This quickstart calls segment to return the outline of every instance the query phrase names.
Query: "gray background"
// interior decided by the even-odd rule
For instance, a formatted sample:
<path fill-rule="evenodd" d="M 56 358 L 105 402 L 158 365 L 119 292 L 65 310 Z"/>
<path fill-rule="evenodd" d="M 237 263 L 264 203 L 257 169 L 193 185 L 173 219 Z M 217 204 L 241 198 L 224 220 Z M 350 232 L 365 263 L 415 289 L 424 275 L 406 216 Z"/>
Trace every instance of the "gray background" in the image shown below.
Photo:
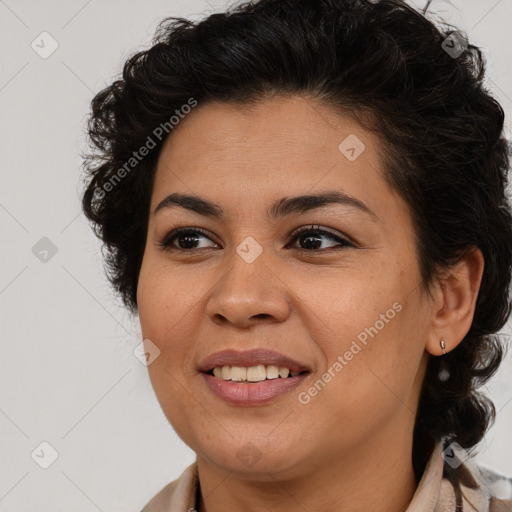
<path fill-rule="evenodd" d="M 103 274 L 100 246 L 79 210 L 81 153 L 84 149 L 84 123 L 92 96 L 117 76 L 125 59 L 133 52 L 147 47 L 159 20 L 170 15 L 196 18 L 223 9 L 228 3 L 211 0 L 170 1 L 72 0 L 66 1 L 0 0 L 0 40 L 2 49 L 0 75 L 0 135 L 1 141 L 0 234 L 2 242 L 0 277 L 0 311 L 2 354 L 0 361 L 0 508 L 2 512 L 54 511 L 137 511 L 164 485 L 178 476 L 196 457 L 169 426 L 153 394 L 145 367 L 132 353 L 141 339 L 137 321 L 130 318 L 113 296 Z M 461 0 L 453 2 L 434 1 L 431 9 L 466 31 L 471 41 L 484 48 L 489 64 L 488 86 L 506 110 L 509 138 L 512 100 L 511 34 L 512 0 Z M 511 355 L 488 387 L 499 411 L 495 425 L 480 448 L 479 460 L 512 475 L 512 422 Z M 45 440 L 59 455 L 47 470 L 39 466 L 49 462 L 52 450 Z M 46 59 L 39 55 L 50 50 L 54 39 L 59 48 Z"/>

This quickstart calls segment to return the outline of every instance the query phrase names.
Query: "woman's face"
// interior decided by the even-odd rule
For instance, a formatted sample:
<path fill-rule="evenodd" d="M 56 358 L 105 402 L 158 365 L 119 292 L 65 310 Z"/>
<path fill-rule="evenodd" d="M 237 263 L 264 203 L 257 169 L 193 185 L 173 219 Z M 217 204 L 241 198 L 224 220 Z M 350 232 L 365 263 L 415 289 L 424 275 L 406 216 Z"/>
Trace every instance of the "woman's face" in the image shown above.
<path fill-rule="evenodd" d="M 182 439 L 204 462 L 254 477 L 269 471 L 291 476 L 311 471 L 330 462 L 356 460 L 362 449 L 378 450 L 393 440 L 411 436 L 426 360 L 425 344 L 430 328 L 431 306 L 422 287 L 410 213 L 404 201 L 386 184 L 377 150 L 378 138 L 355 122 L 312 100 L 296 96 L 266 100 L 252 110 L 222 103 L 201 104 L 186 117 L 166 141 L 158 161 L 150 209 L 147 240 L 138 286 L 138 305 L 143 337 L 159 348 L 160 354 L 148 367 L 151 381 L 164 413 Z M 229 381 L 199 371 L 204 360 L 211 355 L 228 349 L 240 352 L 256 349 L 271 350 L 300 363 L 309 373 L 286 380 L 282 377 L 258 383 Z M 193 201 L 164 201 L 171 193 L 191 196 L 217 206 L 200 210 Z M 340 201 L 294 201 L 298 196 L 337 195 Z M 276 360 L 253 357 L 254 364 L 237 364 L 242 368 L 259 365 L 282 366 Z M 175 228 L 188 228 L 174 238 L 168 236 Z M 217 361 L 213 366 L 230 366 L 230 358 Z M 251 377 L 267 374 L 251 369 Z"/>

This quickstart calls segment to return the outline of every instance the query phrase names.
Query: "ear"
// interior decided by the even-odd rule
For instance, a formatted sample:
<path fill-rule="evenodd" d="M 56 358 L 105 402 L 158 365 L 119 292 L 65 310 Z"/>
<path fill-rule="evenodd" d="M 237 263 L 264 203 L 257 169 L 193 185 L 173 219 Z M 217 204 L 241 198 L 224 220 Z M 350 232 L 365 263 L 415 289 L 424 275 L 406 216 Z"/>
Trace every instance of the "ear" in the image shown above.
<path fill-rule="evenodd" d="M 448 269 L 438 278 L 433 296 L 431 326 L 425 349 L 432 355 L 443 355 L 443 350 L 440 344 L 442 338 L 445 342 L 445 349 L 447 353 L 458 345 L 470 329 L 483 273 L 484 265 L 484 259 L 480 249 L 474 247 L 467 251 L 463 257 L 453 266 Z"/>

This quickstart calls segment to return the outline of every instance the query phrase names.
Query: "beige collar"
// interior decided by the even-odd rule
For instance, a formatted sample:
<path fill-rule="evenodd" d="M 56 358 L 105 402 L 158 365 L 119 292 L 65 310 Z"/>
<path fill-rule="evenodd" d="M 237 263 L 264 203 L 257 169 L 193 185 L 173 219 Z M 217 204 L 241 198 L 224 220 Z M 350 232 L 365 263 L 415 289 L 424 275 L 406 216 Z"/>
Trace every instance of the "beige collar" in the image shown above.
<path fill-rule="evenodd" d="M 417 488 L 406 512 L 457 512 L 461 511 L 498 512 L 512 509 L 512 479 L 486 466 L 477 466 L 473 459 L 469 459 L 454 468 L 443 457 L 443 441 L 435 444 Z M 185 469 L 179 478 L 170 483 L 154 496 L 141 512 L 193 512 L 197 510 L 196 495 L 199 486 L 197 465 L 196 461 Z M 462 450 L 460 456 L 465 455 Z"/>

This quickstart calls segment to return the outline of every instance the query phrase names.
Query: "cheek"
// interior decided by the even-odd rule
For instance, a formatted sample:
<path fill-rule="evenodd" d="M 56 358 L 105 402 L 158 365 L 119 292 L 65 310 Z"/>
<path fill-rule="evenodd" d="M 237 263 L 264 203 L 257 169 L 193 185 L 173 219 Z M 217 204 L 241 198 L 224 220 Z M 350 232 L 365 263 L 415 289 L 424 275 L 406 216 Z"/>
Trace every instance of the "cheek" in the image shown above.
<path fill-rule="evenodd" d="M 325 431 L 325 436 L 336 435 L 340 440 L 355 439 L 363 433 L 368 435 L 402 414 L 407 421 L 414 417 L 416 395 L 418 371 L 423 351 L 411 328 L 407 302 L 402 299 L 390 304 L 388 300 L 380 301 L 373 297 L 372 302 L 358 303 L 358 307 L 348 309 L 350 302 L 346 303 L 340 320 L 332 327 L 330 336 L 325 338 L 322 348 L 326 360 L 325 367 L 320 369 L 316 378 L 299 398 L 304 407 L 304 414 L 308 416 L 307 407 L 322 411 L 318 427 L 320 431 L 326 423 L 338 425 L 335 434 Z M 354 425 L 360 426 L 354 430 Z"/>
<path fill-rule="evenodd" d="M 349 348 L 351 340 L 359 338 L 362 343 L 375 337 L 382 337 L 382 333 L 389 330 L 389 326 L 397 323 L 402 296 L 396 276 L 392 276 L 390 271 L 385 272 L 379 267 L 373 269 L 366 265 L 364 272 L 348 264 L 345 268 L 306 269 L 287 282 L 288 286 L 293 289 L 293 295 L 297 297 L 298 314 L 307 325 L 309 333 L 325 352 L 331 356 L 341 354 Z"/>
<path fill-rule="evenodd" d="M 180 268 L 148 258 L 142 265 L 138 285 L 139 317 L 143 338 L 148 339 L 157 346 L 160 353 L 159 357 L 147 368 L 155 390 L 161 401 L 163 393 L 179 396 L 188 385 L 189 380 L 197 376 L 193 360 L 195 353 L 192 349 L 198 338 L 198 329 L 204 315 L 204 301 L 209 288 L 207 280 L 199 277 L 197 273 Z"/>
<path fill-rule="evenodd" d="M 299 312 L 303 319 L 307 318 L 307 331 L 323 354 L 323 366 L 317 370 L 323 374 L 322 380 L 337 383 L 327 385 L 337 394 L 334 402 L 352 403 L 365 396 L 365 400 L 374 403 L 373 397 L 386 398 L 382 395 L 404 395 L 414 381 L 424 349 L 425 329 L 424 314 L 418 288 L 412 286 L 418 276 L 395 270 L 389 265 L 386 272 L 379 268 L 375 272 L 366 271 L 364 275 L 357 273 L 341 273 L 337 276 L 326 274 L 320 281 L 304 274 L 294 290 L 304 303 L 303 311 Z"/>
<path fill-rule="evenodd" d="M 199 286 L 189 280 L 185 272 L 179 271 L 174 267 L 152 261 L 150 257 L 143 261 L 139 278 L 137 292 L 139 317 L 143 335 L 149 338 L 153 337 L 164 347 L 166 338 L 176 338 L 175 333 L 190 324 L 190 314 L 194 314 L 194 307 L 200 300 L 203 292 Z"/>
<path fill-rule="evenodd" d="M 148 339 L 158 347 L 159 355 L 147 368 L 152 387 L 163 412 L 180 438 L 190 445 L 194 442 L 187 437 L 192 428 L 189 419 L 201 414 L 190 394 L 184 391 L 190 386 L 190 375 L 184 373 L 184 368 L 191 368 L 186 359 L 190 357 L 190 342 L 193 338 L 195 324 L 191 316 L 194 312 L 186 297 L 191 296 L 176 278 L 172 277 L 177 273 L 159 268 L 146 259 L 141 269 L 137 291 L 139 318 L 143 338 Z M 188 414 L 182 414 L 185 409 Z"/>

